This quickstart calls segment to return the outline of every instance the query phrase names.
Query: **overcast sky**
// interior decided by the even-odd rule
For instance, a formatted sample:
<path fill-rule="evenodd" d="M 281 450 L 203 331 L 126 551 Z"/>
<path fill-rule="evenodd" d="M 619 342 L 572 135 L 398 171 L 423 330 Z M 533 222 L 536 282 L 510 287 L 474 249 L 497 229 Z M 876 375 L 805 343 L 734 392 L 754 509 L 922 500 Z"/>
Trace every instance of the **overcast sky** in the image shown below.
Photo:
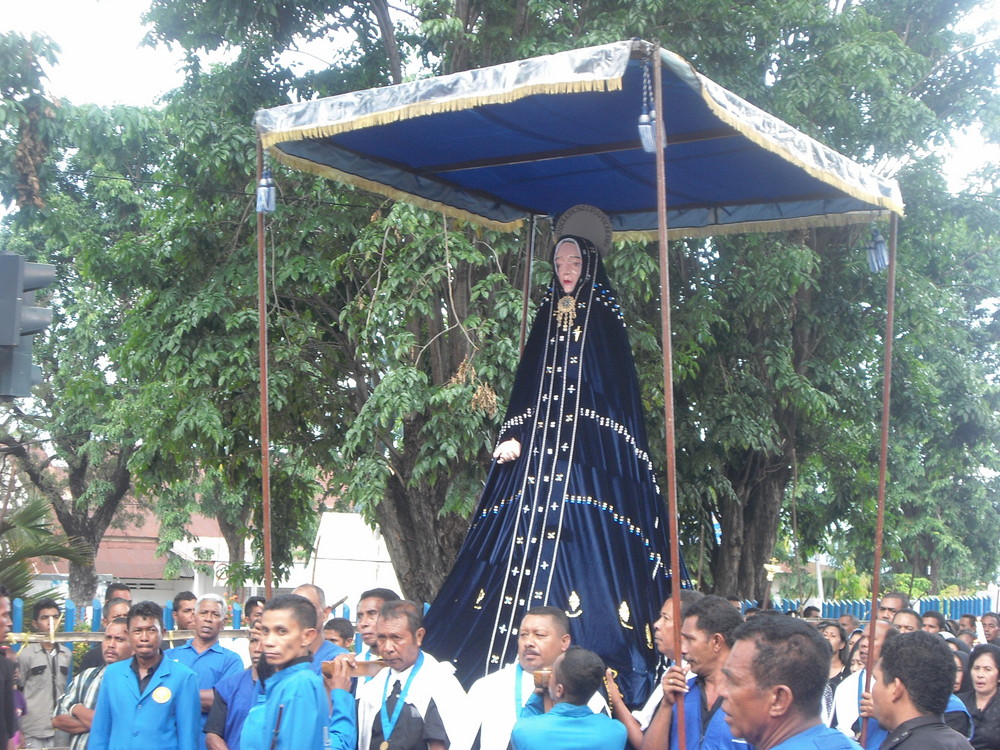
<path fill-rule="evenodd" d="M 0 29 L 23 33 L 40 32 L 52 38 L 60 47 L 59 64 L 48 71 L 51 94 L 78 103 L 145 105 L 154 103 L 159 96 L 180 84 L 182 79 L 179 69 L 182 57 L 163 48 L 155 50 L 140 46 L 145 33 L 139 18 L 148 5 L 142 0 L 0 0 Z"/>

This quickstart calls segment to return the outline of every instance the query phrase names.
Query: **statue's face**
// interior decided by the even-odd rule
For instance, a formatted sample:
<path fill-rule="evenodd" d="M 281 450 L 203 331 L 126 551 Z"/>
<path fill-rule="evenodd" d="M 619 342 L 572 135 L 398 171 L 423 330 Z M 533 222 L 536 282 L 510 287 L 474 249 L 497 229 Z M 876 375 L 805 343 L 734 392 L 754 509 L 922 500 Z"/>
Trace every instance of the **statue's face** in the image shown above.
<path fill-rule="evenodd" d="M 567 239 L 560 242 L 555 251 L 554 258 L 555 273 L 564 293 L 569 294 L 575 289 L 582 273 L 583 259 L 580 249 L 575 241 Z"/>

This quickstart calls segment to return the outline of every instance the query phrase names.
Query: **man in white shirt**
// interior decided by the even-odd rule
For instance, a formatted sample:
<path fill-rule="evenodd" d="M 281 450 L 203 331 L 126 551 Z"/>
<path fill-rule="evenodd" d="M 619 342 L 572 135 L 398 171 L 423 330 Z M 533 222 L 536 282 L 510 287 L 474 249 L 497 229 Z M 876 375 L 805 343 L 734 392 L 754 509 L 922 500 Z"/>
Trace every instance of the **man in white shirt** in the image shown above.
<path fill-rule="evenodd" d="M 522 708 L 535 690 L 535 675 L 551 669 L 555 660 L 571 646 L 568 617 L 561 609 L 541 605 L 527 611 L 521 622 L 518 632 L 518 658 L 516 662 L 478 680 L 469 691 L 471 713 L 475 726 L 473 730 L 479 732 L 480 750 L 506 750 L 514 724 L 520 715 Z M 587 704 L 596 713 L 607 712 L 607 706 L 599 693 L 594 693 Z"/>
<path fill-rule="evenodd" d="M 834 698 L 834 711 L 832 725 L 849 737 L 856 738 L 860 731 L 859 721 L 861 698 L 865 683 L 866 669 L 862 669 L 846 677 L 837 687 Z M 880 657 L 882 646 L 886 639 L 899 635 L 899 631 L 892 623 L 879 619 L 876 623 L 872 663 L 877 662 Z M 866 623 L 859 649 L 859 654 L 863 663 L 868 664 L 869 633 L 871 624 Z"/>
<path fill-rule="evenodd" d="M 402 600 L 387 603 L 382 607 L 376 626 L 378 653 L 387 666 L 357 689 L 359 750 L 469 750 L 469 736 L 474 736 L 467 697 L 456 677 L 451 663 L 439 662 L 421 649 L 424 632 L 421 607 L 413 602 Z M 336 658 L 354 662 L 359 658 L 351 654 L 342 654 Z"/>

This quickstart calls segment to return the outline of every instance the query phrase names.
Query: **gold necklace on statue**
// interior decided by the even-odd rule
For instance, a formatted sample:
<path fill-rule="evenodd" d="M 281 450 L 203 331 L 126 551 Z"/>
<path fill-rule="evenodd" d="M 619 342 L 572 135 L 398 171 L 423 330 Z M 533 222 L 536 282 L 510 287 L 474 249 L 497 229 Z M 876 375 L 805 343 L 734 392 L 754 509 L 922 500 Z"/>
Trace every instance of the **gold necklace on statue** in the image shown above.
<path fill-rule="evenodd" d="M 565 295 L 559 299 L 554 314 L 556 318 L 558 327 L 564 331 L 569 331 L 575 321 L 576 315 L 576 298 L 572 295 Z"/>

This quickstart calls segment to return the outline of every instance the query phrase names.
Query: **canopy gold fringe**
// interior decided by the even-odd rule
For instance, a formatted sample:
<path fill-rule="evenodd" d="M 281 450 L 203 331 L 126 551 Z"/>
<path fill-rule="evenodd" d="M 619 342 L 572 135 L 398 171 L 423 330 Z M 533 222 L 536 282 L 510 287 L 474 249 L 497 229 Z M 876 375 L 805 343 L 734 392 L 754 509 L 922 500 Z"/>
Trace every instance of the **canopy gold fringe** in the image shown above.
<path fill-rule="evenodd" d="M 802 169 L 811 176 L 842 191 L 855 198 L 877 205 L 890 212 L 904 216 L 904 206 L 900 200 L 864 189 L 857 185 L 842 179 L 832 171 L 826 170 L 800 158 L 791 150 L 785 146 L 772 140 L 750 123 L 736 116 L 716 100 L 709 89 L 717 88 L 714 83 L 698 74 L 699 92 L 703 100 L 714 114 L 749 140 L 760 147 L 777 155 Z M 815 142 L 819 148 L 827 148 Z M 801 137 L 808 138 L 803 133 Z"/>
<path fill-rule="evenodd" d="M 541 94 L 565 94 L 616 91 L 622 89 L 622 77 L 617 78 L 574 81 L 559 81 L 551 83 L 529 85 L 492 93 L 431 100 L 338 122 L 281 131 L 266 132 L 259 134 L 264 147 L 270 149 L 275 143 L 329 137 L 343 133 L 434 114 L 459 111 L 487 105 L 509 103 L 529 96 Z"/>

